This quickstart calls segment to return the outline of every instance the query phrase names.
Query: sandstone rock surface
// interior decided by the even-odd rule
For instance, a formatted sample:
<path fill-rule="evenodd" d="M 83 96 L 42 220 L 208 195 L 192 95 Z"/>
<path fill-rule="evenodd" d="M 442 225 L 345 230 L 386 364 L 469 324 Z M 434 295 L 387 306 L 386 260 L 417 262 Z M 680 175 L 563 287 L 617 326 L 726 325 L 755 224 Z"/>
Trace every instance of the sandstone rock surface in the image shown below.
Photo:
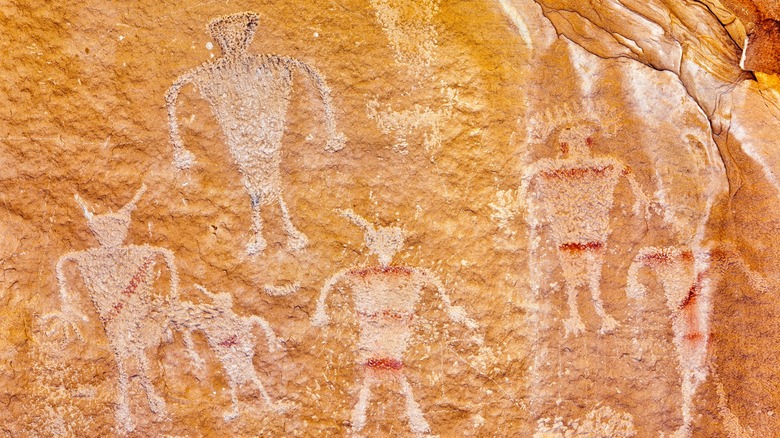
<path fill-rule="evenodd" d="M 779 8 L 771 1 L 388 0 L 181 2 L 5 1 L 0 9 L 0 76 L 0 436 L 507 436 L 688 436 L 765 437 L 779 434 L 777 275 L 780 106 L 777 56 Z"/>

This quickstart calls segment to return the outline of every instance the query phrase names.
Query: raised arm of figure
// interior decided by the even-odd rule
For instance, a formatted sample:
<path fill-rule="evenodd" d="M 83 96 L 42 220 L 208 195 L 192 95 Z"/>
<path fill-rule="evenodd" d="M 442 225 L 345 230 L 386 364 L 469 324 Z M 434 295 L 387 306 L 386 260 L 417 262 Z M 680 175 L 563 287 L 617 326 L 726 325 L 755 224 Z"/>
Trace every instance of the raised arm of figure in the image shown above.
<path fill-rule="evenodd" d="M 440 297 L 445 306 L 445 310 L 450 319 L 467 327 L 473 330 L 478 328 L 478 326 L 474 320 L 468 318 L 464 309 L 460 306 L 453 306 L 444 286 L 440 279 L 432 272 L 430 270 L 422 268 L 417 268 L 416 271 L 422 278 L 425 283 L 435 286 Z"/>
<path fill-rule="evenodd" d="M 181 89 L 187 84 L 192 81 L 198 69 L 188 72 L 178 78 L 165 94 L 165 98 L 168 115 L 170 139 L 174 149 L 174 156 L 173 165 L 179 169 L 188 169 L 194 164 L 195 158 L 193 154 L 185 148 L 182 140 L 179 131 L 176 113 L 176 102 Z"/>
<path fill-rule="evenodd" d="M 42 320 L 56 319 L 65 325 L 65 333 L 67 338 L 67 329 L 70 328 L 76 335 L 79 340 L 85 341 L 77 324 L 79 320 L 86 322 L 88 318 L 75 308 L 67 289 L 67 280 L 65 276 L 64 267 L 65 263 L 69 261 L 77 261 L 76 255 L 71 253 L 63 256 L 58 260 L 55 270 L 58 282 L 61 302 L 61 310 L 54 312 L 43 316 Z M 51 334 L 54 330 L 52 329 L 46 333 Z"/>
<path fill-rule="evenodd" d="M 318 327 L 327 325 L 329 322 L 329 318 L 326 313 L 326 306 L 325 302 L 330 292 L 336 284 L 340 282 L 346 275 L 349 269 L 345 269 L 340 271 L 328 279 L 321 290 L 317 303 L 315 313 L 312 319 L 312 325 Z"/>
<path fill-rule="evenodd" d="M 282 350 L 284 348 L 281 340 L 277 338 L 273 330 L 266 320 L 261 317 L 256 315 L 253 315 L 247 318 L 251 325 L 252 324 L 257 325 L 262 328 L 266 337 L 269 351 L 274 352 L 278 350 Z"/>
<path fill-rule="evenodd" d="M 289 65 L 296 68 L 302 72 L 314 82 L 322 99 L 324 107 L 326 127 L 328 138 L 325 149 L 330 152 L 338 151 L 344 148 L 346 140 L 345 134 L 337 131 L 335 114 L 333 109 L 330 91 L 321 74 L 313 67 L 299 60 L 292 58 L 283 58 L 283 61 Z"/>

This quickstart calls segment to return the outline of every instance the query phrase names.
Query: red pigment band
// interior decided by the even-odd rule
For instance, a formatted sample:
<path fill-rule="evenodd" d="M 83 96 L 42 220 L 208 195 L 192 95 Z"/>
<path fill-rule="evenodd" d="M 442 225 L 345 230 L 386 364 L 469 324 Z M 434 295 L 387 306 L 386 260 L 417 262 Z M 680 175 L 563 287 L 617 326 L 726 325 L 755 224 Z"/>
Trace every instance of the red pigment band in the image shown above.
<path fill-rule="evenodd" d="M 136 291 L 141 282 L 142 277 L 147 273 L 147 271 L 154 260 L 154 256 L 144 259 L 144 262 L 133 276 L 126 288 L 121 291 L 121 295 L 128 296 L 132 296 Z M 112 321 L 121 311 L 124 307 L 124 302 L 119 301 L 112 307 L 112 311 L 107 315 L 105 319 L 107 323 Z"/>
<path fill-rule="evenodd" d="M 397 371 L 403 368 L 403 363 L 399 360 L 385 357 L 383 358 L 371 358 L 366 361 L 364 365 L 365 366 L 372 369 L 382 371 Z"/>
<path fill-rule="evenodd" d="M 218 343 L 219 346 L 226 347 L 230 347 L 235 345 L 238 343 L 236 335 L 233 335 Z"/>
<path fill-rule="evenodd" d="M 680 260 L 687 262 L 692 262 L 694 258 L 693 257 L 693 253 L 689 250 L 681 252 L 677 257 L 673 257 L 668 251 L 662 251 L 642 255 L 639 260 L 645 263 L 650 265 L 655 264 L 667 263 L 671 261 L 675 258 L 679 257 Z"/>
<path fill-rule="evenodd" d="M 382 267 L 373 266 L 355 270 L 351 272 L 353 275 L 357 275 L 361 277 L 365 277 L 371 275 L 381 274 L 402 275 L 410 275 L 414 272 L 411 268 L 405 267 L 392 266 Z"/>
<path fill-rule="evenodd" d="M 697 342 L 703 339 L 704 337 L 702 333 L 698 332 L 693 332 L 685 334 L 684 338 L 686 341 L 693 342 Z"/>
<path fill-rule="evenodd" d="M 597 242 L 593 242 L 581 243 L 572 242 L 559 245 L 558 249 L 562 251 L 577 252 L 582 252 L 588 250 L 601 250 L 605 245 L 601 242 Z"/>
<path fill-rule="evenodd" d="M 554 178 L 577 179 L 582 178 L 591 173 L 597 175 L 602 175 L 606 172 L 614 169 L 615 168 L 611 165 L 601 167 L 591 166 L 591 167 L 568 169 L 559 169 L 542 172 L 543 175 L 548 178 Z"/>
<path fill-rule="evenodd" d="M 370 313 L 362 312 L 358 312 L 359 315 L 366 318 L 376 318 L 381 316 L 390 319 L 400 321 L 406 320 L 410 320 L 413 318 L 413 314 L 409 313 L 398 312 L 390 310 L 383 310 L 385 311 Z"/>

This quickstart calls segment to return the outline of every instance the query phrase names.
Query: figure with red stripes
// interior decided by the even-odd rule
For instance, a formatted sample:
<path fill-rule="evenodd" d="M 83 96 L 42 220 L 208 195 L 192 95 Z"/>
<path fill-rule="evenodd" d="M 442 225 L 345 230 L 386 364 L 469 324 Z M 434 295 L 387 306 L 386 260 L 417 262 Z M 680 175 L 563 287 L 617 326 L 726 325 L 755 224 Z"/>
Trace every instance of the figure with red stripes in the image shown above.
<path fill-rule="evenodd" d="M 404 356 L 414 329 L 416 307 L 420 301 L 422 288 L 432 286 L 436 288 L 449 318 L 473 330 L 477 328 L 477 324 L 467 316 L 463 308 L 452 304 L 440 279 L 431 271 L 421 268 L 391 265 L 393 257 L 403 246 L 403 231 L 397 227 L 375 227 L 351 210 L 346 210 L 339 213 L 363 229 L 368 250 L 378 256 L 379 265 L 353 267 L 339 272 L 327 280 L 321 291 L 312 323 L 316 326 L 323 326 L 329 323 L 325 302 L 331 290 L 339 284 L 344 283 L 352 290 L 360 331 L 358 343 L 358 365 L 362 368 L 364 377 L 351 418 L 352 432 L 359 433 L 366 426 L 366 413 L 371 396 L 371 387 L 389 382 L 398 384 L 405 399 L 406 412 L 411 430 L 417 434 L 430 433 L 430 427 L 413 395 L 411 387 L 404 373 Z"/>
<path fill-rule="evenodd" d="M 558 127 L 557 134 L 548 136 L 556 139 L 561 151 L 556 159 L 544 158 L 526 168 L 518 193 L 519 208 L 527 210 L 527 221 L 531 230 L 529 238 L 531 253 L 531 286 L 536 296 L 543 280 L 538 267 L 534 266 L 534 257 L 539 254 L 540 229 L 547 226 L 564 278 L 570 317 L 563 322 L 566 334 L 579 335 L 585 328 L 577 308 L 578 288 L 587 287 L 590 291 L 593 305 L 602 322 L 601 333 L 609 333 L 620 324 L 605 311 L 600 292 L 601 272 L 610 231 L 610 215 L 613 205 L 615 189 L 621 177 L 625 177 L 635 197 L 634 214 L 640 215 L 642 205 L 649 206 L 649 201 L 631 172 L 630 168 L 618 159 L 608 156 L 593 156 L 592 149 L 594 144 L 593 137 L 600 130 L 595 121 L 576 120 Z"/>
<path fill-rule="evenodd" d="M 132 200 L 115 213 L 111 212 L 100 215 L 93 214 L 84 201 L 76 194 L 76 200 L 83 210 L 89 228 L 98 241 L 99 246 L 82 251 L 68 253 L 61 257 L 56 266 L 56 274 L 59 285 L 61 300 L 61 310 L 45 316 L 45 320 L 51 319 L 58 320 L 68 335 L 68 329 L 72 330 L 80 340 L 84 340 L 78 326 L 78 321 L 88 321 L 87 317 L 77 309 L 77 299 L 70 294 L 67 266 L 73 264 L 84 283 L 100 319 L 116 361 L 119 377 L 119 387 L 116 414 L 119 432 L 129 432 L 135 429 L 128 399 L 130 377 L 137 377 L 146 395 L 149 408 L 160 419 L 165 416 L 166 404 L 156 391 L 150 379 L 150 367 L 146 350 L 160 345 L 168 324 L 164 310 L 169 299 L 176 299 L 178 295 L 178 277 L 173 253 L 167 249 L 146 245 L 125 245 L 132 212 L 146 189 L 143 185 L 136 193 Z M 151 295 L 155 281 L 161 276 L 154 267 L 161 259 L 168 271 L 170 288 L 168 297 Z"/>

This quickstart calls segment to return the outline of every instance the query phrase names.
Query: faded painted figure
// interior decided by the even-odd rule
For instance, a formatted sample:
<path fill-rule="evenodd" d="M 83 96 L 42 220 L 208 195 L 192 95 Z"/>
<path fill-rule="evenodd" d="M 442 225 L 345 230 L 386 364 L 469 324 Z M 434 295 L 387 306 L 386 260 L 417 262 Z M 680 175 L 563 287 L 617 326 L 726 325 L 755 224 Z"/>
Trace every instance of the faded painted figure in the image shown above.
<path fill-rule="evenodd" d="M 413 331 L 416 308 L 420 300 L 421 289 L 429 284 L 436 288 L 449 316 L 453 321 L 463 324 L 470 329 L 477 329 L 477 324 L 466 316 L 464 309 L 458 306 L 452 306 L 443 284 L 433 273 L 426 269 L 390 265 L 394 255 L 403 247 L 403 231 L 397 227 L 375 227 L 349 209 L 340 213 L 364 230 L 366 245 L 370 252 L 378 256 L 379 265 L 354 267 L 340 271 L 328 280 L 322 288 L 312 325 L 319 326 L 327 325 L 329 319 L 325 312 L 327 296 L 337 284 L 344 282 L 352 289 L 360 330 L 358 345 L 358 364 L 363 369 L 364 377 L 357 401 L 352 413 L 351 424 L 353 432 L 359 432 L 366 426 L 366 412 L 370 400 L 372 387 L 389 380 L 398 383 L 406 400 L 406 412 L 411 430 L 417 434 L 430 433 L 430 427 L 413 395 L 411 387 L 403 372 L 404 366 L 403 358 Z"/>
<path fill-rule="evenodd" d="M 272 401 L 257 375 L 253 362 L 256 341 L 252 332 L 253 326 L 259 326 L 265 333 L 269 351 L 273 352 L 283 347 L 266 320 L 254 315 L 245 317 L 235 314 L 232 309 L 232 296 L 228 293 L 213 294 L 203 287 L 196 284 L 197 289 L 211 299 L 212 304 L 196 304 L 185 301 L 176 301 L 171 308 L 171 323 L 176 330 L 182 332 L 184 341 L 196 369 L 201 373 L 205 368 L 205 362 L 196 351 L 191 332 L 202 331 L 205 335 L 209 346 L 217 356 L 223 367 L 229 382 L 232 406 L 230 410 L 223 415 L 225 422 L 237 418 L 239 414 L 237 391 L 239 385 L 254 384 L 260 392 L 267 406 L 272 410 L 279 413 L 285 412 L 290 406 Z"/>
<path fill-rule="evenodd" d="M 693 397 L 699 384 L 705 380 L 707 375 L 706 356 L 709 333 L 709 317 L 711 306 L 711 288 L 709 274 L 709 254 L 703 251 L 694 251 L 686 247 L 667 247 L 663 248 L 650 247 L 641 249 L 628 271 L 627 295 L 634 300 L 639 300 L 639 305 L 644 309 L 643 302 L 646 298 L 646 289 L 638 282 L 638 274 L 641 268 L 648 267 L 655 275 L 663 289 L 666 297 L 666 304 L 671 313 L 672 328 L 682 376 L 682 410 L 683 424 L 674 435 L 680 437 L 690 436 L 692 423 Z"/>
<path fill-rule="evenodd" d="M 76 194 L 76 200 L 83 209 L 89 228 L 99 242 L 99 247 L 66 254 L 59 259 L 56 269 L 62 303 L 61 311 L 43 317 L 58 320 L 74 331 L 78 338 L 84 341 L 77 323 L 88 319 L 76 307 L 68 288 L 69 281 L 66 275 L 66 266 L 73 262 L 82 278 L 101 321 L 117 363 L 119 378 L 119 386 L 116 415 L 120 433 L 135 430 L 128 400 L 128 392 L 131 376 L 136 376 L 130 369 L 134 361 L 138 369 L 137 376 L 148 400 L 149 407 L 160 419 L 165 415 L 166 407 L 164 400 L 157 394 L 150 379 L 150 366 L 146 353 L 147 349 L 159 346 L 164 335 L 163 329 L 167 324 L 167 316 L 160 310 L 167 307 L 167 301 L 178 297 L 178 277 L 172 252 L 167 249 L 145 245 L 123 245 L 127 234 L 132 212 L 146 188 L 142 186 L 131 201 L 117 212 L 100 215 L 93 214 L 81 198 Z M 159 259 L 163 260 L 170 274 L 170 290 L 168 298 L 157 296 L 152 297 L 150 292 L 158 275 L 153 268 Z"/>
<path fill-rule="evenodd" d="M 538 243 L 538 230 L 545 225 L 550 226 L 550 237 L 555 247 L 564 278 L 570 317 L 563 323 L 567 334 L 577 335 L 585 329 L 577 308 L 577 292 L 580 287 L 589 287 L 594 308 L 602 321 L 601 333 L 611 332 L 620 324 L 605 311 L 600 294 L 601 271 L 610 230 L 610 218 L 615 188 L 621 176 L 626 178 L 635 197 L 634 214 L 640 214 L 642 205 L 649 206 L 648 199 L 631 173 L 631 169 L 619 160 L 608 156 L 596 156 L 592 154 L 593 136 L 597 131 L 596 122 L 580 121 L 560 127 L 557 136 L 560 152 L 556 159 L 542 159 L 528 167 L 524 173 L 518 195 L 520 203 L 526 202 L 532 249 L 531 256 L 532 286 L 537 294 L 542 280 L 533 265 Z"/>
<path fill-rule="evenodd" d="M 253 238 L 247 246 L 248 254 L 261 254 L 267 245 L 262 233 L 261 207 L 278 201 L 281 212 L 283 228 L 288 238 L 288 247 L 298 251 L 307 245 L 307 237 L 293 226 L 287 207 L 282 197 L 280 168 L 282 140 L 292 89 L 293 71 L 298 71 L 312 80 L 317 87 L 324 106 L 326 128 L 328 137 L 326 150 L 333 152 L 344 148 L 345 136 L 336 130 L 334 113 L 332 107 L 330 91 L 321 75 L 314 68 L 299 60 L 275 55 L 252 55 L 247 52 L 259 22 L 258 14 L 243 12 L 214 19 L 208 26 L 208 32 L 221 48 L 223 56 L 194 69 L 179 77 L 166 94 L 170 134 L 174 149 L 174 165 L 180 169 L 189 168 L 194 162 L 194 155 L 185 148 L 178 129 L 176 113 L 176 101 L 181 90 L 187 83 L 192 83 L 208 103 L 224 133 L 227 144 L 242 176 L 242 181 L 250 196 Z"/>
<path fill-rule="evenodd" d="M 675 437 L 687 437 L 691 435 L 693 422 L 693 398 L 699 385 L 706 380 L 709 368 L 706 359 L 710 334 L 709 319 L 711 313 L 713 289 L 718 278 L 733 278 L 740 270 L 746 277 L 750 286 L 764 293 L 772 292 L 772 288 L 762 276 L 748 267 L 734 245 L 729 243 L 720 243 L 717 247 L 707 251 L 684 245 L 659 248 L 649 247 L 640 250 L 629 269 L 627 283 L 627 295 L 635 304 L 637 313 L 645 314 L 648 298 L 646 288 L 640 282 L 639 272 L 644 268 L 649 268 L 664 291 L 667 307 L 671 313 L 671 323 L 674 336 L 673 340 L 681 369 L 682 415 L 683 423 L 675 433 Z M 636 327 L 635 334 L 638 339 L 646 338 L 641 327 Z"/>

